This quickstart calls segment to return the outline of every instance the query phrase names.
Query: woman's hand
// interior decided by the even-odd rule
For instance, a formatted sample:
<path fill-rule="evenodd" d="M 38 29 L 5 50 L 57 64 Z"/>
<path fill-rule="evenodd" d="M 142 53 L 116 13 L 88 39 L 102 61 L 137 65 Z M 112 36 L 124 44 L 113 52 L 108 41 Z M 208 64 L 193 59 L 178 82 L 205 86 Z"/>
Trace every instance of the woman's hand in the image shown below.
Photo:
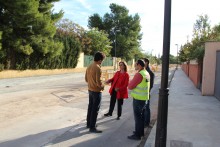
<path fill-rule="evenodd" d="M 119 89 L 120 88 L 115 88 L 116 93 Z"/>

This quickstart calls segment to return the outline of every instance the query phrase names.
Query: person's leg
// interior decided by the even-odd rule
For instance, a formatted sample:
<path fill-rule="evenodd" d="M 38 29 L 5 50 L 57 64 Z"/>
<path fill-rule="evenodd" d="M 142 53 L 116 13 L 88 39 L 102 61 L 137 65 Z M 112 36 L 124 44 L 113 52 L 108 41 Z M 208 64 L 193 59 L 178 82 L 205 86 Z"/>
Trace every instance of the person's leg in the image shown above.
<path fill-rule="evenodd" d="M 133 135 L 129 136 L 128 135 L 128 139 L 136 140 L 140 140 L 142 138 L 140 137 L 144 135 L 144 119 L 143 108 L 145 104 L 145 101 L 137 100 L 133 99 L 133 108 L 134 112 L 135 126 L 135 130 Z"/>
<path fill-rule="evenodd" d="M 97 119 L 97 117 L 100 106 L 102 95 L 102 93 L 100 92 L 92 92 L 93 104 L 91 115 L 90 120 L 90 129 L 93 128 L 95 128 L 96 123 Z"/>
<path fill-rule="evenodd" d="M 122 111 L 123 99 L 117 99 L 118 108 L 117 111 L 118 119 L 121 117 Z"/>
<path fill-rule="evenodd" d="M 145 101 L 137 100 L 135 100 L 135 109 L 134 107 L 135 111 L 135 116 L 136 114 L 135 119 L 136 119 L 135 122 L 135 135 L 139 136 L 140 137 L 144 135 L 144 114 L 143 109 L 145 105 Z"/>
<path fill-rule="evenodd" d="M 90 128 L 90 121 L 91 115 L 93 104 L 92 92 L 90 91 L 88 91 L 89 95 L 89 101 L 87 113 L 87 127 Z"/>
<path fill-rule="evenodd" d="M 149 126 L 150 122 L 151 113 L 150 112 L 150 101 L 149 99 L 146 105 L 145 114 L 145 121 L 144 125 L 147 126 Z"/>
<path fill-rule="evenodd" d="M 116 92 L 114 89 L 113 92 L 111 96 L 110 105 L 109 112 L 108 112 L 111 117 L 115 106 L 116 100 Z"/>

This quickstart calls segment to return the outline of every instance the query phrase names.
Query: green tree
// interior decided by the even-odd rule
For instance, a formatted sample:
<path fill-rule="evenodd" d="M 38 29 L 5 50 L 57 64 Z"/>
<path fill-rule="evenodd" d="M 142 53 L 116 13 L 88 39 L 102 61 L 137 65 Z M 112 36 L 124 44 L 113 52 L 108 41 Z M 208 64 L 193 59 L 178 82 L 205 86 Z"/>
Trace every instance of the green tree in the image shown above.
<path fill-rule="evenodd" d="M 93 55 L 98 51 L 100 51 L 104 53 L 108 56 L 110 52 L 112 47 L 110 46 L 111 44 L 110 40 L 108 38 L 108 34 L 106 33 L 102 30 L 98 31 L 97 29 L 92 29 L 88 31 L 87 30 L 86 36 L 91 39 L 91 41 L 89 45 L 90 45 L 90 49 L 91 49 L 89 53 L 89 55 Z"/>
<path fill-rule="evenodd" d="M 94 15 L 93 13 L 93 17 L 92 15 L 88 21 L 88 24 L 89 28 L 99 28 L 100 30 L 104 30 L 105 29 L 101 16 L 99 14 L 95 13 Z"/>
<path fill-rule="evenodd" d="M 5 63 L 7 68 L 15 69 L 17 65 L 21 66 L 21 64 L 34 64 L 30 61 L 36 60 L 31 58 L 47 57 L 52 57 L 56 56 L 60 54 L 62 50 L 62 43 L 53 41 L 53 37 L 56 31 L 55 22 L 59 20 L 62 17 L 63 13 L 62 11 L 53 14 L 52 11 L 53 3 L 60 0 L 38 0 L 40 1 L 32 0 L 0 0 L 0 29 L 3 33 L 2 36 L 2 48 L 5 53 L 5 58 L 3 59 Z"/>
<path fill-rule="evenodd" d="M 220 41 L 220 24 L 219 24 L 217 25 L 216 25 L 213 27 L 211 32 L 209 36 L 210 36 L 210 41 Z"/>
<path fill-rule="evenodd" d="M 193 38 L 196 39 L 205 40 L 208 38 L 211 31 L 211 29 L 208 15 L 204 14 L 206 15 L 199 15 L 198 18 L 194 24 L 193 31 Z"/>
<path fill-rule="evenodd" d="M 192 41 L 191 52 L 192 50 L 191 54 L 190 59 L 195 59 L 199 62 L 202 62 L 204 56 L 204 52 L 205 48 L 204 43 L 209 40 L 210 40 L 211 26 L 210 28 L 209 17 L 206 15 L 200 15 L 198 19 L 197 19 L 195 24 L 194 25 L 194 30 L 193 28 L 194 35 L 193 35 L 194 37 Z"/>
<path fill-rule="evenodd" d="M 196 21 L 193 28 L 193 38 L 191 42 L 184 45 L 183 46 L 180 51 L 179 57 L 182 62 L 185 61 L 193 60 L 197 60 L 198 62 L 202 62 L 204 55 L 204 48 L 205 50 L 204 43 L 209 40 L 210 40 L 211 33 L 211 29 L 209 21 L 209 17 L 206 15 L 200 15 Z"/>
<path fill-rule="evenodd" d="M 83 47 L 82 42 L 84 33 L 85 35 L 85 30 L 79 25 L 67 19 L 63 19 L 56 24 L 57 28 L 57 32 L 55 36 L 56 39 L 63 42 L 64 46 L 64 48 L 61 55 L 59 56 L 60 66 L 58 67 L 67 68 L 72 68 L 76 67 L 80 53 L 81 52 Z"/>
<path fill-rule="evenodd" d="M 177 62 L 177 61 L 176 57 L 171 54 L 170 53 L 169 59 L 169 63 L 172 64 L 176 64 Z"/>
<path fill-rule="evenodd" d="M 188 44 L 183 44 L 185 45 L 181 46 L 179 53 L 179 57 L 178 57 L 180 61 L 181 62 L 185 62 L 190 61 L 190 57 L 189 59 L 190 53 L 190 48 L 191 44 L 190 43 L 186 43 Z"/>
<path fill-rule="evenodd" d="M 115 49 L 116 51 L 116 56 L 126 60 L 129 60 L 133 58 L 135 54 L 139 54 L 140 49 L 140 45 L 142 37 L 142 34 L 140 33 L 141 29 L 140 22 L 140 18 L 138 14 L 136 14 L 133 16 L 129 15 L 129 11 L 126 7 L 122 6 L 113 3 L 109 5 L 111 12 L 112 13 L 106 13 L 102 19 L 98 14 L 95 14 L 89 17 L 89 21 L 88 26 L 89 28 L 93 28 L 95 27 L 99 29 L 99 30 L 103 30 L 107 32 L 109 34 L 109 38 L 112 42 L 112 46 L 111 55 L 115 57 Z M 115 48 L 116 45 L 116 50 Z"/>

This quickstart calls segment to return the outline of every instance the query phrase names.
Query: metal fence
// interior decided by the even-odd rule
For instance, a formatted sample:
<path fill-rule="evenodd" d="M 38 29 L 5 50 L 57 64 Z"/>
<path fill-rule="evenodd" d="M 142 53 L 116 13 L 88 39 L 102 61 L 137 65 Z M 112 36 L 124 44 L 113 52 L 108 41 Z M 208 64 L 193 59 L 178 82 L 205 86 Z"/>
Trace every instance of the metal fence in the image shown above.
<path fill-rule="evenodd" d="M 84 55 L 84 67 L 87 67 L 93 62 L 94 58 L 93 56 Z M 102 64 L 102 66 L 113 66 L 113 57 L 106 57 Z"/>

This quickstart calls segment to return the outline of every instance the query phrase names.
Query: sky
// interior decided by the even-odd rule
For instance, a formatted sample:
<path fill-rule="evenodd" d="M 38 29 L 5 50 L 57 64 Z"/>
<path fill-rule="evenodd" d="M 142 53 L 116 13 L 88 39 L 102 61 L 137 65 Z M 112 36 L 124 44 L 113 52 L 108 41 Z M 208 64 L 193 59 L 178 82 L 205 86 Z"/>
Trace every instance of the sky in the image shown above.
<path fill-rule="evenodd" d="M 88 20 L 89 16 L 93 15 L 94 13 L 98 13 L 102 18 L 105 13 L 110 13 L 110 9 L 109 6 L 111 3 L 115 3 L 119 5 L 124 6 L 129 10 L 129 15 L 133 16 L 137 13 L 140 17 L 141 21 L 140 23 L 142 28 L 140 33 L 143 33 L 141 47 L 143 51 L 157 56 L 162 55 L 163 49 L 163 38 L 164 16 L 164 4 L 165 0 L 101 0 L 59 0 L 61 1 L 54 4 L 54 13 L 63 10 L 64 12 L 64 17 L 78 24 L 87 30 Z M 219 6 L 220 2 L 219 0 L 171 0 L 172 4 L 171 9 L 171 28 L 170 49 L 170 53 L 175 56 L 177 55 L 177 49 L 179 50 L 180 46 L 188 42 L 187 41 L 191 41 L 193 32 L 193 26 L 197 19 L 199 15 L 203 15 L 207 14 L 209 18 L 209 22 L 212 26 L 220 24 L 220 10 Z"/>

